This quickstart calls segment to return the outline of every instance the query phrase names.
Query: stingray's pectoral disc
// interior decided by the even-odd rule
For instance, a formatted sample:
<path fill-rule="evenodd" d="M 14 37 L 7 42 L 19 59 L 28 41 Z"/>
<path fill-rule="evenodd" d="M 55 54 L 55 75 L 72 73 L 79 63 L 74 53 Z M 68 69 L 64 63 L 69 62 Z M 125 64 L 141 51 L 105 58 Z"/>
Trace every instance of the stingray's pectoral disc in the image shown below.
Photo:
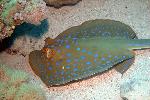
<path fill-rule="evenodd" d="M 43 49 L 42 50 L 38 50 L 32 51 L 29 55 L 29 62 L 31 67 L 37 76 L 39 76 L 44 83 L 48 86 L 57 85 L 63 85 L 72 81 L 83 79 L 87 78 L 95 74 L 102 73 L 114 67 L 116 67 L 117 71 L 124 73 L 129 67 L 133 62 L 134 54 L 132 53 L 132 49 L 145 48 L 150 47 L 149 44 L 150 44 L 149 40 L 138 40 L 136 35 L 134 31 L 128 26 L 118 21 L 99 19 L 95 20 L 93 20 L 85 22 L 81 25 L 70 28 L 63 32 L 58 36 L 54 39 L 47 38 L 45 41 L 45 45 Z"/>

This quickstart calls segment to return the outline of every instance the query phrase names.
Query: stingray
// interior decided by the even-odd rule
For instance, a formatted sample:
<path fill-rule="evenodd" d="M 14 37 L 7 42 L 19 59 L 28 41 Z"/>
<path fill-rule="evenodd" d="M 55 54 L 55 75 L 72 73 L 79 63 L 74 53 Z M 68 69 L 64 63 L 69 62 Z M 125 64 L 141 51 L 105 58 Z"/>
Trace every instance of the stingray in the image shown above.
<path fill-rule="evenodd" d="M 150 48 L 150 39 L 138 39 L 135 32 L 127 25 L 121 22 L 107 19 L 95 19 L 97 20 L 93 20 L 87 21 L 82 24 L 81 25 L 72 27 L 61 33 L 55 39 L 47 38 L 45 40 L 45 46 L 41 49 L 43 50 L 36 50 L 32 51 L 29 55 L 29 63 L 32 69 L 35 73 L 35 74 L 41 78 L 41 79 L 47 86 L 64 85 L 73 81 L 80 80 L 87 78 L 96 74 L 99 74 L 104 72 L 112 68 L 114 68 L 119 72 L 122 74 L 131 66 L 134 60 L 135 55 L 132 50 Z"/>

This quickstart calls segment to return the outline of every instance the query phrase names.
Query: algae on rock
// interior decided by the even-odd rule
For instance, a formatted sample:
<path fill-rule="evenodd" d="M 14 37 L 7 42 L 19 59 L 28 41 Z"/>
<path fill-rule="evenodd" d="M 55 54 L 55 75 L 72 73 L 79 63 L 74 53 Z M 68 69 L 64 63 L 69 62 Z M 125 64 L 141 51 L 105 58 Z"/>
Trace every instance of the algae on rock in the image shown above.
<path fill-rule="evenodd" d="M 44 93 L 40 87 L 35 84 L 31 83 L 31 79 L 30 75 L 22 71 L 16 69 L 10 68 L 4 65 L 0 64 L 0 100 L 46 100 L 46 96 L 45 98 Z"/>
<path fill-rule="evenodd" d="M 47 4 L 48 5 L 53 6 L 57 8 L 59 8 L 64 5 L 73 5 L 79 2 L 80 1 L 82 0 L 44 0 Z"/>
<path fill-rule="evenodd" d="M 47 18 L 47 10 L 46 3 L 42 0 L 1 0 L 0 3 L 0 40 L 4 39 L 6 37 L 12 36 L 10 35 L 12 34 L 14 30 L 16 25 L 19 25 L 23 23 L 24 22 L 25 22 L 37 25 L 38 23 L 39 25 L 41 20 L 42 22 L 42 20 Z"/>

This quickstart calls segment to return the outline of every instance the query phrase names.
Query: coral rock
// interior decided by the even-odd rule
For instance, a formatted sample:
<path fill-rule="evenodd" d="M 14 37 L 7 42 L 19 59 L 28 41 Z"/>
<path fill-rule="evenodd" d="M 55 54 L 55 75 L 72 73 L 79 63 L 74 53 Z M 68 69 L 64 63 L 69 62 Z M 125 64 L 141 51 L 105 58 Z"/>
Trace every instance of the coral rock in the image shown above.
<path fill-rule="evenodd" d="M 122 81 L 121 80 L 120 93 L 121 97 L 125 99 L 126 100 L 150 100 L 150 76 L 149 78 L 150 70 L 150 64 L 147 62 L 145 62 L 150 60 L 145 58 L 147 57 L 146 56 L 148 55 L 144 55 L 144 56 L 145 57 L 139 56 L 135 59 L 139 59 L 137 60 L 139 65 L 136 65 L 136 62 L 135 65 L 136 67 L 131 69 L 128 73 L 127 72 L 125 76 L 124 74 Z M 133 70 L 134 68 L 134 72 Z M 140 59 L 141 58 L 143 59 Z"/>
<path fill-rule="evenodd" d="M 30 23 L 33 24 L 40 24 L 40 20 L 41 22 L 42 20 L 47 18 L 47 12 L 48 10 L 46 8 L 46 3 L 42 0 L 1 0 L 0 3 L 0 40 L 5 38 L 6 37 L 12 36 L 10 35 L 12 34 L 14 30 L 16 25 L 19 25 L 23 23 L 24 22 Z"/>
<path fill-rule="evenodd" d="M 80 1 L 82 0 L 44 0 L 47 4 L 48 5 L 53 6 L 57 8 L 58 8 L 64 5 L 73 5 L 79 2 Z"/>
<path fill-rule="evenodd" d="M 31 78 L 30 75 L 22 71 L 17 70 L 12 68 L 6 67 L 8 66 L 2 65 L 0 63 L 0 100 L 46 100 L 45 95 L 44 97 L 44 93 L 39 86 L 38 86 L 34 84 L 34 86 L 31 82 Z"/>

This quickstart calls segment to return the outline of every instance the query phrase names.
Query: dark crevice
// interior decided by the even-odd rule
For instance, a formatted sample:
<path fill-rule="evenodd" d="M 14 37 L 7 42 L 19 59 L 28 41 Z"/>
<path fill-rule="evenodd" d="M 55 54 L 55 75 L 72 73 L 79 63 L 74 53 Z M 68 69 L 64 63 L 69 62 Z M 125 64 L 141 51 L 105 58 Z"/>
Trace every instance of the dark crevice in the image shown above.
<path fill-rule="evenodd" d="M 18 38 L 18 37 L 26 35 L 30 37 L 41 38 L 42 35 L 47 32 L 49 27 L 48 22 L 47 20 L 43 20 L 40 25 L 35 25 L 28 23 L 24 23 L 16 27 L 16 28 L 12 34 L 11 37 L 8 37 L 4 39 L 1 41 L 0 42 L 0 52 L 1 52 L 11 47 L 11 44 L 12 46 L 16 38 Z"/>

